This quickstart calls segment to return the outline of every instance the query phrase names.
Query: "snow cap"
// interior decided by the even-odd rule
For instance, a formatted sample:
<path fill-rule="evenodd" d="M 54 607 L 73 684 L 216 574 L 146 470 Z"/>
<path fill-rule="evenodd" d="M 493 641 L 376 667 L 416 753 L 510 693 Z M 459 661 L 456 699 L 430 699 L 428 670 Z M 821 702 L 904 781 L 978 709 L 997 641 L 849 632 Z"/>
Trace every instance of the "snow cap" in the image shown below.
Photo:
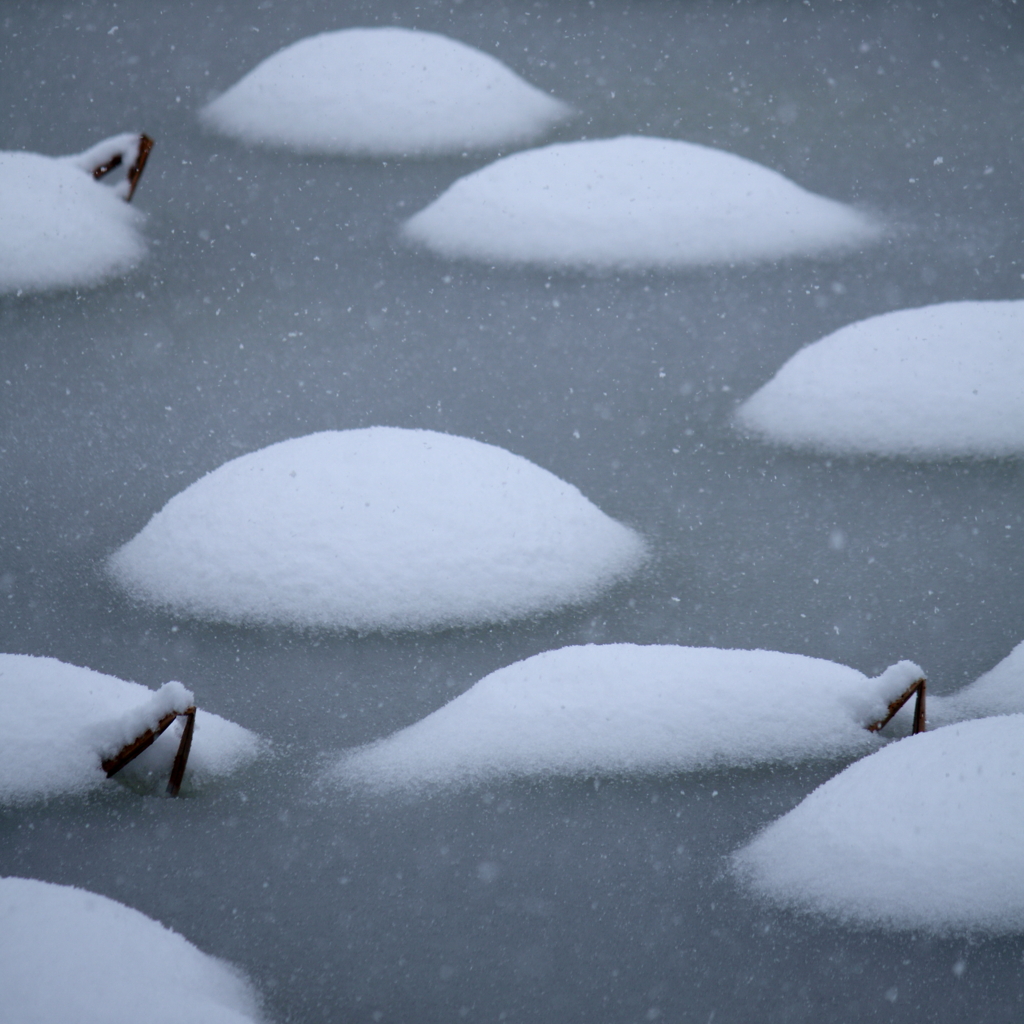
<path fill-rule="evenodd" d="M 445 256 L 505 264 L 534 264 L 542 267 L 636 270 L 753 262 L 857 248 L 880 237 L 880 227 L 859 211 L 806 191 L 774 171 L 731 153 L 692 143 L 659 138 L 626 136 L 620 138 L 562 143 L 507 156 L 454 182 L 438 199 L 407 221 L 402 232 L 407 241 Z"/>
<path fill-rule="evenodd" d="M 1024 713 L 1024 642 L 1016 645 L 1007 657 L 966 687 L 951 694 L 929 697 L 929 721 L 939 725 L 980 717 Z"/>
<path fill-rule="evenodd" d="M 149 1024 L 254 1024 L 262 1018 L 257 991 L 235 968 L 202 952 L 177 933 L 132 908 L 87 890 L 29 879 L 0 877 L 0 980 L 4 1019 L 12 1022 L 97 1024 L 144 1019 Z"/>
<path fill-rule="evenodd" d="M 0 805 L 81 793 L 109 784 L 100 763 L 153 726 L 170 710 L 183 711 L 195 698 L 180 682 L 170 682 L 155 692 L 146 687 L 53 659 L 0 653 L 0 750 Z M 200 709 L 196 714 L 195 732 L 186 775 L 190 785 L 201 785 L 213 778 L 228 774 L 253 761 L 263 750 L 263 742 L 254 734 L 232 722 Z M 143 778 L 150 774 L 166 779 L 178 746 L 180 728 L 173 725 L 121 773 L 128 777 Z"/>
<path fill-rule="evenodd" d="M 947 303 L 887 313 L 848 325 L 796 353 L 775 376 L 740 407 L 734 419 L 738 428 L 770 442 L 838 454 L 868 454 L 925 459 L 964 457 L 1000 457 L 1024 454 L 1024 300 Z"/>
<path fill-rule="evenodd" d="M 655 774 L 856 755 L 874 750 L 885 740 L 865 728 L 885 715 L 888 702 L 903 689 L 904 668 L 872 681 L 852 668 L 816 658 L 770 651 L 611 644 L 564 648 L 543 653 L 495 671 L 428 717 L 378 742 L 343 755 L 329 777 L 349 788 L 384 791 L 469 787 L 507 778 L 600 774 Z"/>
<path fill-rule="evenodd" d="M 307 37 L 270 56 L 204 109 L 200 117 L 208 127 L 249 144 L 289 149 L 299 153 L 358 156 L 441 155 L 520 144 L 534 140 L 572 112 L 567 105 L 533 87 L 492 56 L 457 41 L 434 33 L 397 27 L 345 29 Z"/>
<path fill-rule="evenodd" d="M 637 534 L 603 514 L 574 487 L 521 457 L 489 444 L 430 431 L 379 427 L 348 431 L 329 431 L 281 442 L 226 463 L 170 500 L 139 534 L 110 558 L 111 575 L 135 597 L 183 614 L 238 623 L 373 630 L 430 629 L 507 620 L 585 602 L 633 572 L 645 558 L 645 545 Z"/>
<path fill-rule="evenodd" d="M 800 805 L 770 826 L 734 856 L 734 866 L 743 882 L 762 897 L 799 910 L 814 911 L 859 925 L 940 932 L 1024 932 L 1024 815 L 1015 812 L 1024 804 L 1024 714 L 979 719 L 908 737 L 860 760 L 810 794 Z"/>
<path fill-rule="evenodd" d="M 146 247 L 140 229 L 144 219 L 140 211 L 124 202 L 125 182 L 112 185 L 94 180 L 88 158 L 113 146 L 128 145 L 139 136 L 130 134 L 106 140 L 83 153 L 63 158 L 18 151 L 0 151 L 0 293 L 92 286 L 133 269 L 145 255 Z"/>

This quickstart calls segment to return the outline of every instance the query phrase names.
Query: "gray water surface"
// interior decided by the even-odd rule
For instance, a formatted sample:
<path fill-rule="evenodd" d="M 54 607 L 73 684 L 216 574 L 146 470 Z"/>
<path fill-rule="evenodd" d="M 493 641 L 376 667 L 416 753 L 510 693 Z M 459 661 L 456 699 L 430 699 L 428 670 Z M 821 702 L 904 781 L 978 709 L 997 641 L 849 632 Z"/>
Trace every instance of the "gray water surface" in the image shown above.
<path fill-rule="evenodd" d="M 325 757 L 416 721 L 500 666 L 567 643 L 626 641 L 775 649 L 834 659 L 872 674 L 904 656 L 923 664 L 937 693 L 957 688 L 994 664 L 1024 637 L 1024 465 L 1016 460 L 921 463 L 794 454 L 747 441 L 729 429 L 730 412 L 799 348 L 851 321 L 899 308 L 951 300 L 1024 298 L 1022 127 L 1024 123 L 1024 24 L 1018 4 L 1006 3 L 417 3 L 7 3 L 0 7 L 0 148 L 72 153 L 117 130 L 144 129 L 158 140 L 135 203 L 147 213 L 151 257 L 130 277 L 91 291 L 0 297 L 0 650 L 51 656 L 154 686 L 178 677 L 210 708 L 270 738 L 276 756 L 218 787 L 172 802 L 115 787 L 95 798 L 0 811 L 0 872 L 83 886 L 134 906 L 247 971 L 264 994 L 270 1019 L 299 1022 L 627 1022 L 1020 1021 L 1024 1015 L 1021 938 L 940 938 L 865 930 L 770 909 L 736 889 L 725 857 L 843 766 L 838 764 L 667 778 L 557 780 L 420 800 L 361 800 L 317 785 Z M 247 149 L 199 130 L 195 111 L 269 53 L 316 30 L 391 23 L 440 31 L 492 53 L 581 112 L 555 139 L 647 133 L 716 145 L 767 164 L 808 188 L 874 212 L 891 227 L 884 243 L 849 257 L 670 274 L 562 275 L 448 262 L 405 249 L 396 235 L 402 221 L 488 157 L 388 162 L 311 159 Z M 229 459 L 291 436 L 378 424 L 436 429 L 500 445 L 552 471 L 648 538 L 655 557 L 642 574 L 586 608 L 486 629 L 391 636 L 236 629 L 132 607 L 103 577 L 103 562 L 179 490 Z"/>

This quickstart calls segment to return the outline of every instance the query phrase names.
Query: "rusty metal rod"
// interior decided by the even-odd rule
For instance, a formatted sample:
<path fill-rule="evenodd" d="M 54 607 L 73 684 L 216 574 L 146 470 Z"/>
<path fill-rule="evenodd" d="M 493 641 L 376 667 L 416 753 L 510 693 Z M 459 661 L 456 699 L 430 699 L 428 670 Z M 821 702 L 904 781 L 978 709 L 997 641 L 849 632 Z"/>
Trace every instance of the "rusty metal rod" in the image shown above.
<path fill-rule="evenodd" d="M 912 733 L 916 734 L 926 731 L 926 679 L 922 677 L 915 681 L 899 696 L 888 705 L 886 716 L 882 719 L 870 724 L 866 728 L 871 732 L 878 732 L 891 720 L 911 697 L 916 694 L 916 699 L 914 711 Z"/>
<path fill-rule="evenodd" d="M 102 178 L 122 164 L 122 156 L 119 152 L 107 161 L 99 165 L 93 169 L 92 174 L 94 179 L 98 180 Z"/>
<path fill-rule="evenodd" d="M 133 196 L 155 141 L 143 133 L 139 140 L 138 151 L 135 161 L 128 171 L 127 178 L 129 185 L 129 191 L 126 201 L 130 202 Z"/>
<path fill-rule="evenodd" d="M 918 688 L 915 704 L 913 720 L 912 734 L 923 733 L 926 729 L 926 681 L 922 679 Z"/>
<path fill-rule="evenodd" d="M 137 154 L 133 163 L 127 172 L 127 178 L 129 189 L 125 201 L 130 202 L 133 196 L 151 151 L 154 145 L 154 139 L 144 134 L 140 134 L 137 145 Z M 123 153 L 116 153 L 107 160 L 92 169 L 92 175 L 94 179 L 99 180 L 123 164 Z"/>
<path fill-rule="evenodd" d="M 179 713 L 173 710 L 160 719 L 155 730 L 148 729 L 134 740 L 127 744 L 116 754 L 111 758 L 103 761 L 102 766 L 108 778 L 112 777 L 149 747 L 172 723 Z"/>
<path fill-rule="evenodd" d="M 182 782 L 193 738 L 196 709 L 194 705 L 186 709 L 183 713 L 186 720 L 172 768 L 166 790 L 167 794 L 173 797 L 178 795 Z"/>
<path fill-rule="evenodd" d="M 161 735 L 167 730 L 177 717 L 184 716 L 186 720 L 173 763 L 166 791 L 171 796 L 177 796 L 181 787 L 193 739 L 196 709 L 195 705 L 191 705 L 182 712 L 172 711 L 161 718 L 154 729 L 148 729 L 134 740 L 124 746 L 115 756 L 101 762 L 108 778 L 113 776 L 148 748 Z"/>

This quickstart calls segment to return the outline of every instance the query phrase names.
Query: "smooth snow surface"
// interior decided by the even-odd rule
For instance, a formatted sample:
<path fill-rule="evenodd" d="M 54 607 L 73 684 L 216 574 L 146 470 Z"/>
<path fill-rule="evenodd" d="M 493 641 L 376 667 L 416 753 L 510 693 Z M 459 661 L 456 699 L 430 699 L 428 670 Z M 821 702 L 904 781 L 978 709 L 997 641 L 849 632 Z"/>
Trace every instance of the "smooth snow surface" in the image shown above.
<path fill-rule="evenodd" d="M 659 773 L 853 755 L 871 751 L 884 741 L 864 728 L 884 716 L 888 703 L 922 673 L 916 665 L 902 661 L 875 679 L 830 661 L 779 652 L 615 644 L 569 647 L 543 653 L 494 672 L 427 718 L 384 740 L 344 755 L 332 775 L 338 782 L 379 791 L 473 785 L 504 777 L 602 773 Z"/>
<path fill-rule="evenodd" d="M 1024 641 L 1015 647 L 1009 655 L 971 684 L 949 695 L 929 697 L 927 703 L 929 724 L 941 724 L 988 716 L 1024 713 Z"/>
<path fill-rule="evenodd" d="M 1019 811 L 1024 802 L 1024 714 L 979 719 L 908 737 L 854 764 L 823 785 L 734 856 L 739 873 L 756 890 L 781 903 L 801 909 L 822 911 L 850 922 L 898 928 L 919 928 L 940 931 L 982 930 L 998 932 L 1024 931 L 1024 816 Z"/>
<path fill-rule="evenodd" d="M 261 1018 L 258 999 L 250 984 L 232 966 L 203 953 L 179 934 L 143 914 L 109 898 L 82 889 L 9 876 L 0 880 L 0 1018 L 13 1024 L 113 1024 L 137 1020 L 149 1024 L 251 1024 Z"/>
<path fill-rule="evenodd" d="M 155 692 L 143 686 L 53 659 L 0 653 L 0 805 L 81 792 L 108 784 L 100 763 L 149 728 L 173 706 L 190 703 L 192 695 L 179 683 L 168 684 Z M 257 757 L 261 741 L 250 731 L 200 708 L 197 712 L 194 736 L 185 777 L 186 786 L 232 771 Z M 181 727 L 180 720 L 118 775 L 128 778 L 152 774 L 167 778 L 177 748 Z"/>
<path fill-rule="evenodd" d="M 969 456 L 1003 456 L 1024 454 L 1024 301 L 953 302 L 888 313 L 851 324 L 797 352 L 780 371 L 736 412 L 739 427 L 777 443 L 837 453 L 856 453 L 936 459 Z"/>
<path fill-rule="evenodd" d="M 226 463 L 173 498 L 109 563 L 113 575 L 132 595 L 182 613 L 237 623 L 361 629 L 426 629 L 500 621 L 586 601 L 636 568 L 644 557 L 644 544 L 636 534 L 603 514 L 572 486 L 515 454 L 473 440 L 427 431 L 377 427 L 343 432 L 330 431 L 282 442 Z"/>
<path fill-rule="evenodd" d="M 134 134 L 107 140 L 83 154 L 64 157 L 52 157 L 28 152 L 0 151 L 0 292 L 37 291 L 59 288 L 92 286 L 131 269 L 145 256 L 146 247 L 139 230 L 143 216 L 123 200 L 123 184 L 113 186 L 94 180 L 83 160 L 108 145 L 139 138 Z"/>
<path fill-rule="evenodd" d="M 774 171 L 727 152 L 683 141 L 628 136 L 612 139 L 557 144 L 508 156 L 455 182 L 441 197 L 405 223 L 405 239 L 444 255 L 506 264 L 529 263 L 552 268 L 641 269 L 770 260 L 856 247 L 875 239 L 880 229 L 858 211 L 802 189 Z"/>
<path fill-rule="evenodd" d="M 572 112 L 569 107 L 527 83 L 494 57 L 452 39 L 430 32 L 391 27 L 347 29 L 308 37 L 272 55 L 201 112 L 208 126 L 249 144 L 287 148 L 301 153 L 364 156 L 439 155 L 530 142 Z"/>

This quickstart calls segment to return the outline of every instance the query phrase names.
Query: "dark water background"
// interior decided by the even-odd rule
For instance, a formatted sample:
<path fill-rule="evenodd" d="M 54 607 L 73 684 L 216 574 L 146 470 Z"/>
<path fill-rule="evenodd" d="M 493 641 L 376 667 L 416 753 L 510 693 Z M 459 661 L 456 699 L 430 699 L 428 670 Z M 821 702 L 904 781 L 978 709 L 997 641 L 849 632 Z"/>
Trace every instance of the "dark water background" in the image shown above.
<path fill-rule="evenodd" d="M 299 1022 L 629 1022 L 1018 1021 L 1024 1018 L 1022 939 L 942 938 L 856 930 L 759 906 L 734 888 L 723 857 L 841 766 L 639 780 L 558 780 L 417 802 L 353 800 L 315 785 L 324 756 L 414 722 L 495 668 L 564 643 L 623 641 L 768 648 L 830 658 L 873 674 L 903 656 L 922 663 L 938 693 L 972 680 L 1024 638 L 1024 464 L 1015 460 L 925 464 L 787 454 L 732 435 L 728 416 L 798 348 L 847 323 L 893 309 L 949 300 L 1024 298 L 1024 10 L 1016 3 L 315 3 L 0 3 L 0 148 L 72 153 L 115 131 L 144 129 L 158 140 L 135 203 L 149 215 L 150 259 L 128 278 L 91 291 L 0 299 L 0 651 L 46 655 L 152 685 L 179 677 L 212 709 L 274 740 L 277 757 L 220 787 L 181 801 L 141 798 L 120 788 L 96 798 L 0 812 L 0 872 L 84 886 L 140 909 L 245 969 L 264 992 L 272 1019 Z M 851 258 L 669 274 L 588 276 L 454 264 L 406 250 L 396 239 L 400 222 L 489 157 L 419 161 L 316 160 L 247 149 L 199 130 L 195 110 L 271 52 L 317 30 L 391 23 L 441 31 L 492 53 L 581 112 L 555 139 L 639 132 L 713 144 L 767 164 L 808 188 L 878 213 L 892 228 L 885 242 Z M 128 605 L 101 576 L 102 561 L 181 488 L 234 456 L 307 432 L 378 424 L 437 429 L 500 445 L 554 472 L 649 538 L 656 557 L 642 575 L 584 610 L 489 629 L 384 637 L 236 629 L 171 618 Z"/>

